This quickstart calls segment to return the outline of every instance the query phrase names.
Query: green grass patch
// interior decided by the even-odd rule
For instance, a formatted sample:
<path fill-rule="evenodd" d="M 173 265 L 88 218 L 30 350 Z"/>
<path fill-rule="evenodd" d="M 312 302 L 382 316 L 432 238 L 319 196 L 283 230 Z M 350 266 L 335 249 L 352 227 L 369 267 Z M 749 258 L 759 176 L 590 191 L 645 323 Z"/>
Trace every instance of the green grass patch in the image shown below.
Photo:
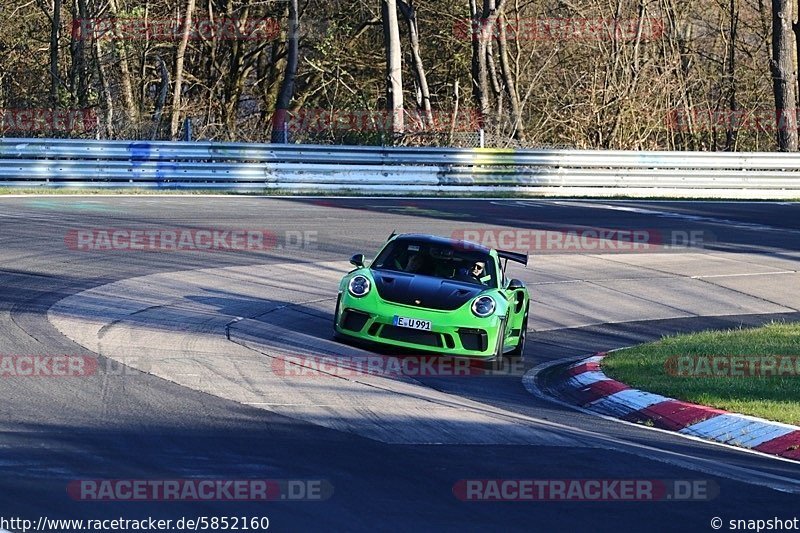
<path fill-rule="evenodd" d="M 800 323 L 773 322 L 763 327 L 722 331 L 711 331 L 665 337 L 658 341 L 614 352 L 604 359 L 602 367 L 607 376 L 636 388 L 690 402 L 800 426 Z"/>

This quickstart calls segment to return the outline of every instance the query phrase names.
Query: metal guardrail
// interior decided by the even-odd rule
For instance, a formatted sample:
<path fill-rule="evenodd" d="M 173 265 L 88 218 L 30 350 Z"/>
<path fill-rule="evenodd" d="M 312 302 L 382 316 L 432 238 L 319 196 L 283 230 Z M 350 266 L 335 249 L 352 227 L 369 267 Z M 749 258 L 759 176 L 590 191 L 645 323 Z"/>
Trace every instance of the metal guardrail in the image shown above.
<path fill-rule="evenodd" d="M 197 142 L 89 141 L 85 140 L 2 138 L 0 142 L 0 187 L 126 187 L 220 189 L 257 189 L 384 192 L 453 191 L 582 194 L 609 194 L 680 195 L 681 191 L 700 196 L 800 197 L 800 153 L 753 153 L 482 149 L 260 144 Z"/>

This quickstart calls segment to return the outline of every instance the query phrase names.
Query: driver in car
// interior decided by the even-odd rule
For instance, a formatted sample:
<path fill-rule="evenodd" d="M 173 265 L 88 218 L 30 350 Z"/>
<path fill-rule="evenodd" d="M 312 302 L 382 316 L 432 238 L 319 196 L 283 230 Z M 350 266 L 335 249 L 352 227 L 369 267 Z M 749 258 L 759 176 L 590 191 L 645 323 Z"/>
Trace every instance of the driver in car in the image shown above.
<path fill-rule="evenodd" d="M 462 269 L 460 273 L 462 277 L 472 282 L 480 283 L 485 285 L 490 278 L 487 274 L 486 276 L 485 263 L 481 261 L 477 261 L 469 268 Z"/>
<path fill-rule="evenodd" d="M 419 273 L 422 268 L 424 264 L 424 259 L 421 253 L 413 253 L 409 258 L 405 268 L 405 272 L 415 273 Z"/>
<path fill-rule="evenodd" d="M 482 262 L 475 262 L 471 268 L 470 273 L 470 277 L 479 282 L 484 283 L 483 278 L 485 274 L 485 264 Z"/>

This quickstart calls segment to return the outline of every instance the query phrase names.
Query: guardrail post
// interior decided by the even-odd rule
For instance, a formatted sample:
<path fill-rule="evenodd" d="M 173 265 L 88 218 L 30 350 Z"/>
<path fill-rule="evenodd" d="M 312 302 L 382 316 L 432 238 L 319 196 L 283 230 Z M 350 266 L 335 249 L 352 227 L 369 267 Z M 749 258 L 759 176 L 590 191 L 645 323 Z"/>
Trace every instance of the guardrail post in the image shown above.
<path fill-rule="evenodd" d="M 184 131 L 183 140 L 188 142 L 192 141 L 192 125 L 191 118 L 187 117 L 184 121 Z"/>

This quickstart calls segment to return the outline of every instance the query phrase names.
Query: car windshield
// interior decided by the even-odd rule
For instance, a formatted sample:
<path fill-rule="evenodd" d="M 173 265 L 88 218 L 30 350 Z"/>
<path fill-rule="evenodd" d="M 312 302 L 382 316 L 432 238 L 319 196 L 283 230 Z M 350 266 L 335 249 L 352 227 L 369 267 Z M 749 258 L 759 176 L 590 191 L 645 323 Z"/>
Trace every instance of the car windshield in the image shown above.
<path fill-rule="evenodd" d="M 372 264 L 371 268 L 424 275 L 490 287 L 497 287 L 497 275 L 494 261 L 487 252 L 452 245 L 405 239 L 397 239 L 386 246 Z"/>

